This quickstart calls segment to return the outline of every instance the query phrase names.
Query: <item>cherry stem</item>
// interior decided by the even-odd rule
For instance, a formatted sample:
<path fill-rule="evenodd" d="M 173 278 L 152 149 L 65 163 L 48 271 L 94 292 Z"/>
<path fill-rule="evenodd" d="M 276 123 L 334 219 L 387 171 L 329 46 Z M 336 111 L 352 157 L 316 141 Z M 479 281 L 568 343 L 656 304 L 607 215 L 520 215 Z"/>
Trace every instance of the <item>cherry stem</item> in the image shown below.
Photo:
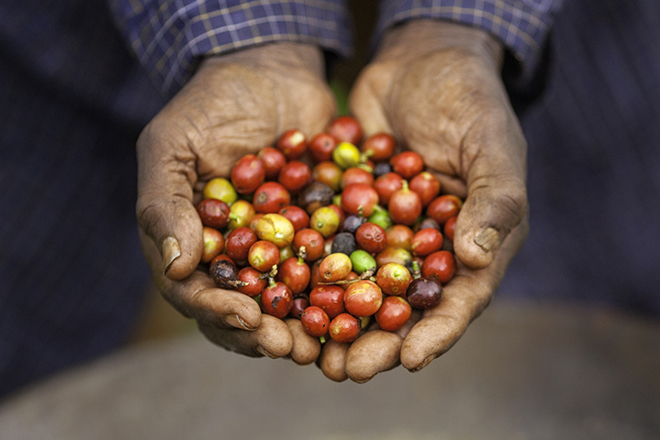
<path fill-rule="evenodd" d="M 325 344 L 326 343 L 326 339 L 325 336 L 321 336 L 320 335 L 319 340 L 321 343 L 321 344 Z"/>
<path fill-rule="evenodd" d="M 375 267 L 366 270 L 357 278 L 350 280 L 341 280 L 333 282 L 323 283 L 325 282 L 318 283 L 318 285 L 342 285 L 351 284 L 359 281 L 366 280 L 374 282 L 377 280 L 373 276 L 376 271 Z"/>
<path fill-rule="evenodd" d="M 419 264 L 417 261 L 413 261 L 412 263 L 413 269 L 413 278 L 416 279 L 420 278 L 421 277 L 421 273 L 420 269 Z"/>
<path fill-rule="evenodd" d="M 239 280 L 228 280 L 227 283 L 228 284 L 234 288 L 236 288 L 245 287 L 249 285 L 249 283 Z"/>
<path fill-rule="evenodd" d="M 403 180 L 402 183 L 402 190 L 404 191 L 408 191 L 409 189 L 409 185 L 407 180 Z"/>
<path fill-rule="evenodd" d="M 300 246 L 300 248 L 298 250 L 298 259 L 299 263 L 303 263 L 306 257 L 306 250 L 305 246 Z"/>

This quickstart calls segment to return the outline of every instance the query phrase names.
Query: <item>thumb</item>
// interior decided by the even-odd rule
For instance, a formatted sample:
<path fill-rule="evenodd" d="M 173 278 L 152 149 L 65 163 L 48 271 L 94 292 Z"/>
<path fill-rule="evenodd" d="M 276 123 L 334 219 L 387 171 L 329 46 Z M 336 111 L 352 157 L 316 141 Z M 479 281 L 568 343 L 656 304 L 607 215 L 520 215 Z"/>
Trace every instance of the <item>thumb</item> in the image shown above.
<path fill-rule="evenodd" d="M 470 268 L 483 268 L 490 264 L 496 251 L 510 232 L 526 217 L 528 207 L 525 181 L 526 177 L 526 145 L 523 136 L 515 119 L 508 118 L 500 123 L 487 123 L 477 126 L 466 136 L 464 154 L 473 156 L 465 159 L 468 166 L 466 170 L 467 197 L 457 219 L 454 241 L 455 252 L 459 259 Z"/>
<path fill-rule="evenodd" d="M 158 135 L 158 130 L 149 125 L 142 133 L 137 143 L 138 159 L 138 197 L 136 212 L 139 224 L 143 231 L 157 245 L 163 260 L 163 272 L 169 279 L 178 280 L 188 277 L 196 268 L 203 253 L 203 239 L 202 224 L 192 203 L 194 181 L 196 180 L 195 157 L 190 151 Z"/>

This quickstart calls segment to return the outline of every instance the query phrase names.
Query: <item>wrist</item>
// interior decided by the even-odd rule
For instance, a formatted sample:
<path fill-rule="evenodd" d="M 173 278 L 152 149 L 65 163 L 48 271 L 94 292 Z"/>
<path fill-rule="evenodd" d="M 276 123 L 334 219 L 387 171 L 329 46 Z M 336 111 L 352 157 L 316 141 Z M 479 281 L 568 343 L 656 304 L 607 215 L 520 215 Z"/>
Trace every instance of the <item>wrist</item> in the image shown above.
<path fill-rule="evenodd" d="M 236 64 L 256 69 L 268 69 L 287 75 L 310 74 L 319 78 L 325 78 L 325 66 L 323 53 L 319 47 L 310 44 L 289 42 L 277 42 L 248 48 L 224 54 L 214 55 L 205 58 L 200 66 L 200 70 L 209 67 L 221 65 Z"/>
<path fill-rule="evenodd" d="M 395 60 L 403 62 L 437 51 L 456 50 L 482 59 L 499 74 L 501 70 L 504 54 L 504 45 L 487 32 L 481 29 L 443 20 L 423 19 L 417 19 L 400 24 L 389 29 L 384 35 L 379 45 L 376 55 L 376 60 L 385 62 Z"/>

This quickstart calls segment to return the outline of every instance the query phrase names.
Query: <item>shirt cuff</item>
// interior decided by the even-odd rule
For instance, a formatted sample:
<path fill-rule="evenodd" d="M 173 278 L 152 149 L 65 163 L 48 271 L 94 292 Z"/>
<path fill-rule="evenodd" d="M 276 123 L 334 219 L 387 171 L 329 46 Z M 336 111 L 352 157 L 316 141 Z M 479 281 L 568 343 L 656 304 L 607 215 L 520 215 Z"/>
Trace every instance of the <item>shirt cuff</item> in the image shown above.
<path fill-rule="evenodd" d="M 111 4 L 118 26 L 128 40 L 141 63 L 150 73 L 152 79 L 164 94 L 172 95 L 178 91 L 193 73 L 200 59 L 205 56 L 223 53 L 271 42 L 300 42 L 312 44 L 343 56 L 350 56 L 352 44 L 351 21 L 343 0 L 309 0 L 287 1 L 265 0 L 253 1 L 155 0 L 114 0 Z"/>
<path fill-rule="evenodd" d="M 523 77 L 531 77 L 538 64 L 547 35 L 552 23 L 554 14 L 561 6 L 562 0 L 384 0 L 381 4 L 380 14 L 376 29 L 378 38 L 389 27 L 408 20 L 420 18 L 431 18 L 442 19 L 482 28 L 501 41 L 521 64 Z"/>

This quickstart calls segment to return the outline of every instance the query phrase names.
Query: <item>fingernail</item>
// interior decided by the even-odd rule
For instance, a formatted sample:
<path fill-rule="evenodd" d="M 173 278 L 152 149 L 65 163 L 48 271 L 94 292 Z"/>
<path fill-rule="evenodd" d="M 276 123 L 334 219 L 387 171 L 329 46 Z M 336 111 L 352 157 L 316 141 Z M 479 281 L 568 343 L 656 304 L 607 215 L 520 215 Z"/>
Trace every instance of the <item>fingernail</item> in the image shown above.
<path fill-rule="evenodd" d="M 418 372 L 420 371 L 431 363 L 435 358 L 435 356 L 434 355 L 430 355 L 418 366 L 417 367 L 410 370 L 409 371 L 415 373 L 413 372 Z"/>
<path fill-rule="evenodd" d="M 236 328 L 252 331 L 255 330 L 253 327 L 251 327 L 243 320 L 237 315 L 235 314 L 230 314 L 232 315 L 227 315 L 225 318 L 225 322 L 229 325 Z"/>
<path fill-rule="evenodd" d="M 169 236 L 163 240 L 161 248 L 164 263 L 163 272 L 166 275 L 174 260 L 178 258 L 181 254 L 181 251 L 179 243 L 175 237 Z"/>
<path fill-rule="evenodd" d="M 489 252 L 497 243 L 499 239 L 499 234 L 497 230 L 491 227 L 487 227 L 478 232 L 474 238 L 474 242 L 484 250 L 484 252 Z"/>
<path fill-rule="evenodd" d="M 263 355 L 268 357 L 272 359 L 276 359 L 278 357 L 271 354 L 261 346 L 257 346 L 256 349 L 256 351 Z"/>

